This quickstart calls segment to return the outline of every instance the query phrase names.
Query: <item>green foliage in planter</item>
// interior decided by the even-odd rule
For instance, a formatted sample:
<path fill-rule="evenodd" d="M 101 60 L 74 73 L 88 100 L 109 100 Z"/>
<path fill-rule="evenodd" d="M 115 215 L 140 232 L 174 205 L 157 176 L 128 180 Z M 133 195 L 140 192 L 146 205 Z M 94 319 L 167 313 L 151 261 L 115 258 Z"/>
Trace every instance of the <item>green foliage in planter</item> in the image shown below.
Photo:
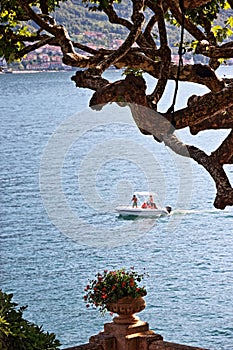
<path fill-rule="evenodd" d="M 17 308 L 18 304 L 13 302 L 12 303 L 13 294 L 8 294 L 0 290 L 0 350 L 10 350 L 14 349 L 21 350 L 54 350 L 59 349 L 60 343 L 56 338 L 55 334 L 46 332 L 40 327 L 28 321 L 23 318 L 23 312 L 28 306 L 24 306 Z"/>

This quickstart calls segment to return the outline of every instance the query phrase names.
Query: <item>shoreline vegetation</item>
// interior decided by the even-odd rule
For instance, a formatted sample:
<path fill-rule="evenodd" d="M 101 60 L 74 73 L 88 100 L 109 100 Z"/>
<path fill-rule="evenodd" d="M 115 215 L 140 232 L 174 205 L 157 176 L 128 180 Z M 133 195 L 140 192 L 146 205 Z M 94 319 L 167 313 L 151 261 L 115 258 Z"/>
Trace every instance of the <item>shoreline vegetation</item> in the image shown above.
<path fill-rule="evenodd" d="M 9 68 L 5 67 L 0 67 L 0 74 L 23 74 L 42 73 L 50 73 L 69 72 L 75 72 L 80 69 L 79 68 L 67 69 L 28 69 L 21 69 L 23 70 Z M 233 66 L 233 64 L 223 64 L 219 66 L 222 67 L 229 67 Z M 114 66 L 113 68 L 112 66 L 111 70 L 115 70 Z"/>
<path fill-rule="evenodd" d="M 11 70 L 9 71 L 0 71 L 0 74 L 22 74 L 27 73 L 25 74 L 40 73 L 48 73 L 46 72 L 52 73 L 67 72 L 71 72 L 71 70 Z"/>
<path fill-rule="evenodd" d="M 7 69 L 1 70 L 0 68 L 0 75 L 11 74 L 24 74 L 43 73 L 62 73 L 75 72 L 79 69 L 77 68 L 78 69 L 73 68 L 75 69 L 34 69 L 36 70 L 30 69 L 25 69 L 21 70 L 13 69 Z M 230 67 L 233 65 L 228 64 L 224 64 L 219 67 Z M 111 70 L 115 70 L 113 67 Z"/>

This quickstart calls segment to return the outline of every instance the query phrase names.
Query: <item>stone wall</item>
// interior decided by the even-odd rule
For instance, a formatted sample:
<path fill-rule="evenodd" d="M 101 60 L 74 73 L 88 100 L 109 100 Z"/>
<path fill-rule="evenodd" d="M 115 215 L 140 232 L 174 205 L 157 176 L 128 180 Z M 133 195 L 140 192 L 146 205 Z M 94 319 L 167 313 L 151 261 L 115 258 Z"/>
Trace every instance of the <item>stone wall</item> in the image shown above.
<path fill-rule="evenodd" d="M 148 338 L 146 342 L 145 343 L 145 338 L 142 343 L 138 339 L 137 346 L 133 349 L 136 350 L 207 350 L 207 349 L 196 347 L 190 346 L 174 343 L 168 342 L 161 340 L 154 340 L 150 341 Z M 106 350 L 106 349 L 110 350 L 114 350 L 116 349 L 114 345 L 113 345 L 109 342 L 107 347 L 100 344 L 90 343 L 65 349 L 66 350 Z M 112 340 L 113 344 L 114 342 L 114 337 Z"/>

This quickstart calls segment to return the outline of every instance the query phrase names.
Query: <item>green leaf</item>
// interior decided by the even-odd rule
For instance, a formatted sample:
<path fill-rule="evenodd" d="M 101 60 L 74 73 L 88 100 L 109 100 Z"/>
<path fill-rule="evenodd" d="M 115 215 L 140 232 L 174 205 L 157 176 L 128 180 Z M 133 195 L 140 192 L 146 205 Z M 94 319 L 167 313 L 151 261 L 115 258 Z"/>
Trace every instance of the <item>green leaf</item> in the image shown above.
<path fill-rule="evenodd" d="M 227 19 L 226 24 L 227 25 L 229 25 L 232 29 L 233 27 L 233 16 L 231 16 Z"/>

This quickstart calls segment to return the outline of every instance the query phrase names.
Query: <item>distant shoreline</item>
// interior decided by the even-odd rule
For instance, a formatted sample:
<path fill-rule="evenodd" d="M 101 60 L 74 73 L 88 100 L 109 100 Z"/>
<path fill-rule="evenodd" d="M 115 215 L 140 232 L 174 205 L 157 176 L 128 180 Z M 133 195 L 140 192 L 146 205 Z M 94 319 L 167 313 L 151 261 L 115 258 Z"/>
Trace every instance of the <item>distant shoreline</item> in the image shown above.
<path fill-rule="evenodd" d="M 10 70 L 8 71 L 0 71 L 0 74 L 22 74 L 27 73 L 25 74 L 40 73 L 51 73 L 68 72 L 73 72 L 73 70 Z"/>
<path fill-rule="evenodd" d="M 6 67 L 4 70 L 0 70 L 0 75 L 11 74 L 26 74 L 43 73 L 75 73 L 75 72 L 80 69 L 77 67 L 76 69 L 66 70 L 42 70 L 44 69 L 38 70 L 15 70 L 11 68 L 7 69 Z M 232 65 L 220 65 L 218 69 L 221 68 L 232 68 Z M 111 69 L 114 70 L 116 69 Z"/>

